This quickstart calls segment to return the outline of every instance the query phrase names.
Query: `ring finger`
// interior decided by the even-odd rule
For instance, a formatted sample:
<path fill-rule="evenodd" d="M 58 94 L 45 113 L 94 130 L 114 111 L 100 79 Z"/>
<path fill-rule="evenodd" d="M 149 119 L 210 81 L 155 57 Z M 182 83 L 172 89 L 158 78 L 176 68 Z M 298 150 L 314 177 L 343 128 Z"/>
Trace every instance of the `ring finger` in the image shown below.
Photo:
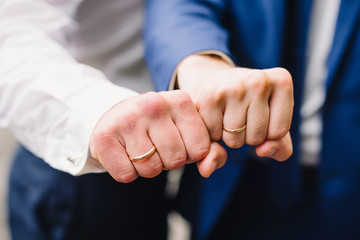
<path fill-rule="evenodd" d="M 161 173 L 163 169 L 163 165 L 159 155 L 156 150 L 152 153 L 154 146 L 156 147 L 152 142 L 148 134 L 144 131 L 137 134 L 132 134 L 131 137 L 125 138 L 126 151 L 127 151 L 129 157 L 129 161 L 131 161 L 137 172 L 139 176 L 150 178 L 154 177 Z M 142 156 L 143 159 L 139 160 Z"/>
<path fill-rule="evenodd" d="M 223 123 L 223 140 L 226 145 L 232 148 L 238 148 L 242 146 L 245 142 L 246 132 L 247 104 L 240 104 L 234 101 L 235 102 L 229 102 L 226 107 L 224 114 Z"/>

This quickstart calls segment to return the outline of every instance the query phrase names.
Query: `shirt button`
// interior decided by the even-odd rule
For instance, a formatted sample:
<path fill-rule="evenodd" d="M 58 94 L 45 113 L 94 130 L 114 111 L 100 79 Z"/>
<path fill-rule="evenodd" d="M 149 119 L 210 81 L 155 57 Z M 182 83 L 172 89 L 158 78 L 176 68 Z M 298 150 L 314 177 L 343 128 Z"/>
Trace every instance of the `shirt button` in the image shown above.
<path fill-rule="evenodd" d="M 79 156 L 68 156 L 67 158 L 67 162 L 68 161 L 74 165 L 77 166 L 79 165 L 81 161 L 81 157 Z"/>

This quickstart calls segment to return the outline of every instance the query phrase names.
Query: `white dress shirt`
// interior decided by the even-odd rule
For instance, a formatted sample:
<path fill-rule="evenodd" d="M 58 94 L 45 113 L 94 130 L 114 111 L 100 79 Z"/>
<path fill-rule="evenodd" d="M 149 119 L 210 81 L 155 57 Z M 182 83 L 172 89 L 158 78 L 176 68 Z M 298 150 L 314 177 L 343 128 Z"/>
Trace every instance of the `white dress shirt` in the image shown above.
<path fill-rule="evenodd" d="M 313 3 L 307 47 L 307 57 L 305 79 L 303 102 L 300 110 L 301 120 L 300 131 L 302 139 L 301 137 L 302 163 L 306 165 L 316 165 L 319 161 L 319 153 L 321 149 L 322 120 L 321 115 L 321 111 L 325 98 L 325 81 L 327 78 L 329 69 L 328 69 L 326 64 L 333 41 L 341 0 L 316 0 Z"/>
<path fill-rule="evenodd" d="M 148 74 L 143 61 L 141 35 L 143 8 L 141 0 L 122 1 L 118 0 L 1 0 L 0 5 L 0 126 L 9 129 L 21 144 L 55 168 L 76 175 L 91 172 L 100 172 L 104 171 L 101 165 L 88 154 L 90 136 L 100 117 L 115 104 L 138 93 L 123 87 L 119 87 L 113 83 L 129 86 L 141 92 L 152 89 Z"/>

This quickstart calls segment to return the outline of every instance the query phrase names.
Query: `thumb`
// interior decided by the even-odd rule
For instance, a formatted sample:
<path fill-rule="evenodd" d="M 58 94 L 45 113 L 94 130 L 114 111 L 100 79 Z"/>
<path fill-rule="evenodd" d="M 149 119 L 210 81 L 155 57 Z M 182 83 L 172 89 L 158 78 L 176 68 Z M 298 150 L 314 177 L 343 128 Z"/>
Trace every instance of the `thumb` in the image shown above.
<path fill-rule="evenodd" d="M 209 154 L 202 160 L 197 163 L 197 165 L 200 175 L 206 178 L 207 178 L 217 169 L 221 168 L 226 163 L 227 157 L 227 153 L 226 151 L 220 143 L 216 142 L 212 142 L 211 145 Z"/>
<path fill-rule="evenodd" d="M 288 159 L 292 154 L 293 152 L 293 148 L 290 133 L 288 132 L 282 139 L 276 140 L 267 140 L 258 146 L 256 148 L 256 154 L 260 157 L 266 157 L 271 158 L 278 161 L 284 161 Z"/>

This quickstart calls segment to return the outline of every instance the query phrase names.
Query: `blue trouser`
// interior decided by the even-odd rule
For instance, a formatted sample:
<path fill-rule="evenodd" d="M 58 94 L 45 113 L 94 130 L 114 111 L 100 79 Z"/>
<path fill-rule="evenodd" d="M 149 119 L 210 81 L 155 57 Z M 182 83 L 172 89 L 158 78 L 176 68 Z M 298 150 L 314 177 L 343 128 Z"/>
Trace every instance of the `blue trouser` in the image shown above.
<path fill-rule="evenodd" d="M 301 198 L 298 203 L 294 207 L 287 210 L 279 209 L 270 203 L 269 194 L 267 187 L 268 173 L 268 165 L 253 160 L 248 162 L 243 175 L 239 180 L 230 200 L 212 231 L 209 235 L 208 240 L 215 240 L 219 239 L 234 240 L 240 239 L 245 240 L 308 240 L 337 239 L 332 237 L 325 238 L 319 237 L 325 235 L 321 233 L 321 214 L 319 206 L 318 191 L 318 178 L 316 168 L 307 167 L 302 169 L 302 187 Z"/>
<path fill-rule="evenodd" d="M 107 174 L 89 174 L 77 177 L 56 170 L 47 165 L 44 161 L 36 157 L 24 148 L 19 148 L 11 171 L 9 197 L 9 208 L 11 232 L 13 240 L 74 239 L 79 240 L 84 239 L 88 240 L 95 239 L 166 239 L 167 231 L 167 223 L 166 218 L 168 207 L 164 194 L 166 176 L 163 174 L 153 179 L 144 179 L 140 178 L 129 184 L 118 183 Z"/>

